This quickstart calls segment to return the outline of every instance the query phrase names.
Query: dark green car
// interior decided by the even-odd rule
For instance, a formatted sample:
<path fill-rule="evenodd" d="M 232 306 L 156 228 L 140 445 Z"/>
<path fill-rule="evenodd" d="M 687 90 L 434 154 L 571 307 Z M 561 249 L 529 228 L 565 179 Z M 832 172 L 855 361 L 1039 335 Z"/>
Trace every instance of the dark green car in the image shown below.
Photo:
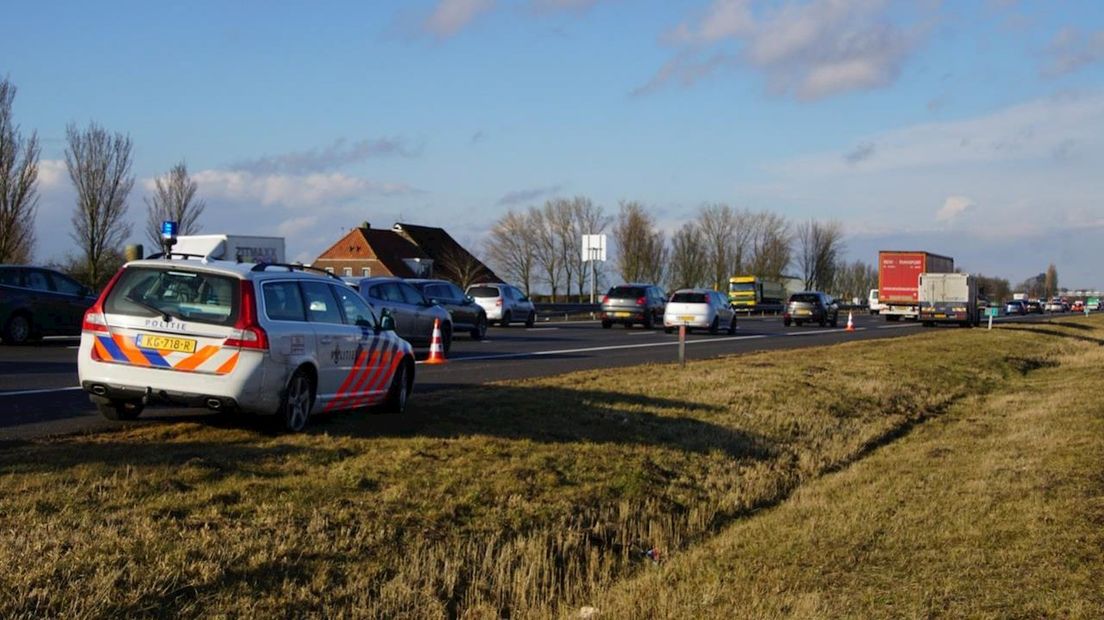
<path fill-rule="evenodd" d="M 94 292 L 65 275 L 52 270 L 38 267 L 13 265 L 0 265 L 0 338 L 7 344 L 22 344 L 50 335 L 80 336 L 84 312 L 96 301 Z"/>

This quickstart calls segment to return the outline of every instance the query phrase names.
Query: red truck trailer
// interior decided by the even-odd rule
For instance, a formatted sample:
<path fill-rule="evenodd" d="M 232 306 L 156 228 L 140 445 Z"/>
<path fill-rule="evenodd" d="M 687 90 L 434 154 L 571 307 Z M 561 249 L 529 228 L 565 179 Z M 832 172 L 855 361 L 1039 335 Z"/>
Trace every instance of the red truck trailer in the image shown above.
<path fill-rule="evenodd" d="M 879 302 L 882 306 L 880 313 L 886 317 L 887 321 L 896 321 L 903 317 L 916 319 L 918 315 L 919 277 L 921 273 L 952 273 L 954 269 L 954 258 L 921 251 L 880 251 L 878 264 L 879 294 Z"/>

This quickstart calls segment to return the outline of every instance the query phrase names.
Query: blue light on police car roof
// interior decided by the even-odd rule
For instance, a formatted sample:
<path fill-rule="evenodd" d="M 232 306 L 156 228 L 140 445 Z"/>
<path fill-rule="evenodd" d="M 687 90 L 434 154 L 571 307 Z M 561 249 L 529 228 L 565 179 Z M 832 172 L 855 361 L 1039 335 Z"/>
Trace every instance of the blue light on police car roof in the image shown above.
<path fill-rule="evenodd" d="M 177 221 L 166 220 L 162 222 L 161 231 L 161 237 L 166 239 L 175 238 L 177 235 Z"/>

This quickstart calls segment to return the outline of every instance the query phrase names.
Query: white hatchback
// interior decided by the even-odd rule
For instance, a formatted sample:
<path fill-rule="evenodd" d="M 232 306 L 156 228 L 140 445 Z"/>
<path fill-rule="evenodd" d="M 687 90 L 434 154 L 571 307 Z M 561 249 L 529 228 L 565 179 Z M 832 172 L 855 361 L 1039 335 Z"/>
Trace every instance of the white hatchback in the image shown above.
<path fill-rule="evenodd" d="M 414 357 L 410 344 L 395 335 L 391 317 L 378 317 L 354 290 L 332 276 L 305 271 L 300 265 L 246 264 L 218 261 L 150 259 L 129 262 L 113 277 L 84 318 L 78 360 L 79 383 L 107 419 L 135 419 L 147 404 L 161 403 L 275 415 L 287 430 L 300 431 L 312 413 L 383 404 L 390 411 L 403 412 L 414 384 Z"/>
<path fill-rule="evenodd" d="M 737 326 L 736 313 L 725 296 L 719 292 L 707 289 L 682 289 L 675 292 L 666 305 L 664 317 L 664 328 L 666 333 L 670 333 L 681 325 L 686 325 L 688 331 L 693 328 L 706 329 L 711 333 L 716 333 L 723 328 L 730 334 L 734 334 Z"/>

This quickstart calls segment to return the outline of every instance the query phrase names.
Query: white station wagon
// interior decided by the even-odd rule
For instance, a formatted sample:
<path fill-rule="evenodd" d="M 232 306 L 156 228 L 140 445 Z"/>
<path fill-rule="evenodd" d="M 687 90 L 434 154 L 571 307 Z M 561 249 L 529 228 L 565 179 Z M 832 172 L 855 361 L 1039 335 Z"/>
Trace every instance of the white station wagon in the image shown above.
<path fill-rule="evenodd" d="M 287 430 L 301 431 L 312 413 L 382 404 L 390 411 L 403 412 L 414 383 L 414 358 L 411 345 L 394 333 L 391 316 L 378 317 L 353 289 L 326 273 L 314 273 L 296 265 L 248 264 L 210 260 L 162 259 L 134 260 L 119 270 L 84 317 L 78 361 L 79 383 L 105 417 L 113 420 L 136 419 L 146 404 L 161 403 L 275 415 Z"/>

